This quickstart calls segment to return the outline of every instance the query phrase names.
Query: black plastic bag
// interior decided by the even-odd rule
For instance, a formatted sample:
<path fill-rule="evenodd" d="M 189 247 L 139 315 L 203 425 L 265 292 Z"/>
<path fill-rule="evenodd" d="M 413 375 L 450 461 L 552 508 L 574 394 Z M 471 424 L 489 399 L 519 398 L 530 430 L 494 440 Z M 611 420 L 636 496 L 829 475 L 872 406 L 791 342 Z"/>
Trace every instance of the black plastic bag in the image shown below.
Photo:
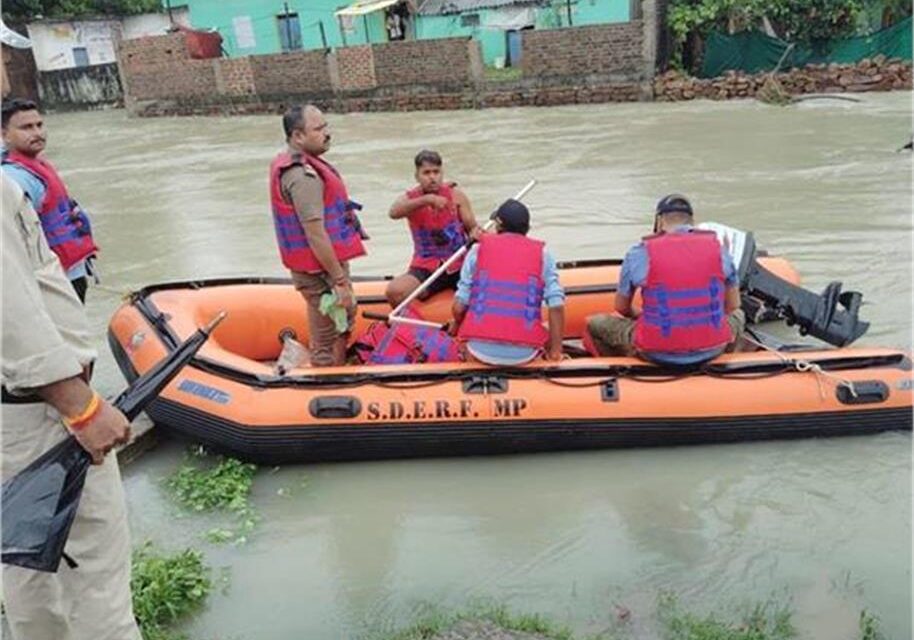
<path fill-rule="evenodd" d="M 3 515 L 2 520 L 2 562 L 41 571 L 56 572 L 78 507 L 87 472 L 91 464 L 91 456 L 72 438 L 68 438 L 47 451 L 2 486 Z M 69 564 L 74 567 L 76 563 L 67 558 Z"/>

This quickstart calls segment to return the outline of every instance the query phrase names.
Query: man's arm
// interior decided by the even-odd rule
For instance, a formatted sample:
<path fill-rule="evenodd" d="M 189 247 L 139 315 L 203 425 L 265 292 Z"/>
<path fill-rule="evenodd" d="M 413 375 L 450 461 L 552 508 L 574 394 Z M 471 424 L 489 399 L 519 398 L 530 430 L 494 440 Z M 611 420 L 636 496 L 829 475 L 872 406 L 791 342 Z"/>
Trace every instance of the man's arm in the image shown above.
<path fill-rule="evenodd" d="M 559 280 L 559 275 L 556 263 L 548 250 L 544 246 L 543 251 L 543 261 L 542 276 L 544 283 L 543 299 L 548 308 L 548 319 L 549 337 L 545 355 L 548 360 L 562 360 L 562 346 L 564 335 L 564 308 L 565 294 Z"/>
<path fill-rule="evenodd" d="M 417 198 L 411 198 L 404 194 L 402 195 L 394 202 L 389 211 L 389 217 L 392 219 L 400 219 L 408 216 L 418 209 L 425 206 L 432 206 L 437 209 L 441 209 L 447 205 L 447 200 L 441 196 L 434 194 L 425 194 Z"/>
<path fill-rule="evenodd" d="M 453 321 L 450 328 L 452 334 L 455 334 L 466 314 L 469 302 L 470 294 L 470 289 L 475 270 L 478 253 L 478 246 L 473 246 L 468 253 L 461 268 L 460 275 L 452 306 Z"/>
<path fill-rule="evenodd" d="M 468 235 L 475 240 L 478 240 L 479 234 L 482 233 L 482 229 L 478 224 L 476 217 L 471 204 L 466 194 L 460 189 L 454 186 L 453 193 L 454 200 L 460 218 Z"/>
<path fill-rule="evenodd" d="M 636 288 L 642 284 L 647 276 L 647 254 L 643 244 L 633 246 L 627 252 L 620 270 L 619 282 L 615 297 L 614 304 L 615 311 L 625 317 L 634 317 L 634 311 L 632 305 L 632 301 Z"/>
<path fill-rule="evenodd" d="M 729 314 L 737 310 L 741 307 L 741 298 L 738 275 L 732 257 L 726 249 L 722 248 L 721 253 L 723 271 L 725 278 L 725 313 Z"/>

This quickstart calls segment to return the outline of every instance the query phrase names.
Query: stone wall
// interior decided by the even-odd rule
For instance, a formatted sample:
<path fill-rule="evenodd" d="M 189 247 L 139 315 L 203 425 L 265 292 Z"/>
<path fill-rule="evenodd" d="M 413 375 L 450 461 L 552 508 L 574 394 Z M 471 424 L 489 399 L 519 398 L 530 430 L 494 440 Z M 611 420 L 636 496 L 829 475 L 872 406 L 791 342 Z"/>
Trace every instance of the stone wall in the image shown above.
<path fill-rule="evenodd" d="M 630 80 L 642 77 L 644 68 L 642 53 L 643 26 L 640 19 L 626 23 L 585 26 L 559 29 L 522 31 L 522 66 L 524 77 L 533 78 L 561 77 L 566 78 L 578 78 L 590 76 L 623 76 Z"/>
<path fill-rule="evenodd" d="M 853 64 L 809 65 L 777 74 L 773 76 L 788 94 L 858 92 L 912 89 L 912 64 L 899 59 L 887 59 L 882 55 Z M 749 74 L 733 71 L 712 79 L 700 79 L 687 76 L 671 71 L 657 77 L 654 82 L 655 99 L 662 101 L 692 100 L 698 98 L 721 100 L 731 98 L 754 97 L 768 77 L 769 73 Z"/>

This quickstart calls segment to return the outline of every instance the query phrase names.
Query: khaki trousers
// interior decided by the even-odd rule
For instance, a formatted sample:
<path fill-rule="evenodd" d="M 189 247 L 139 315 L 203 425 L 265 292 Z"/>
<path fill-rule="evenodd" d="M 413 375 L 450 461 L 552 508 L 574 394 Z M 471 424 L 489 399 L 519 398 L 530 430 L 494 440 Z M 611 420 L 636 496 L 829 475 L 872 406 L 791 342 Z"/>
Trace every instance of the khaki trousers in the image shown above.
<path fill-rule="evenodd" d="M 63 560 L 57 573 L 45 573 L 2 564 L 3 595 L 6 615 L 14 640 L 141 640 L 133 614 L 130 590 L 130 545 L 123 488 L 115 454 L 109 454 L 103 465 L 91 467 L 65 550 L 80 566 L 72 570 Z M 54 408 L 42 403 L 17 405 L 2 404 L 2 476 L 5 481 L 67 435 Z"/>

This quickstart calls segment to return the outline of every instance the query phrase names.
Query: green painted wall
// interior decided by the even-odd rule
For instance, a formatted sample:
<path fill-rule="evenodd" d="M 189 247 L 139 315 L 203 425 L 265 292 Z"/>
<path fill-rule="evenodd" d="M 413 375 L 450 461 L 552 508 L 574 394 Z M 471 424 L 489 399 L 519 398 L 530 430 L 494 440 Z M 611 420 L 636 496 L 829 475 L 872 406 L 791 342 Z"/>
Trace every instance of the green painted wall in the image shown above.
<path fill-rule="evenodd" d="M 254 54 L 278 53 L 281 49 L 278 17 L 284 13 L 284 2 L 272 0 L 188 0 L 191 24 L 196 28 L 216 28 L 224 38 L 223 46 L 232 57 Z M 323 23 L 328 45 L 333 48 L 343 45 L 339 24 L 334 14 L 337 9 L 347 4 L 346 0 L 288 0 L 289 13 L 298 13 L 303 49 L 315 49 L 323 46 L 318 21 Z M 250 18 L 254 39 L 254 47 L 240 47 L 232 19 L 245 16 Z M 374 43 L 387 41 L 383 20 L 383 12 L 375 12 L 366 16 L 370 41 Z M 347 31 L 345 35 L 347 44 L 366 44 L 365 18 L 359 16 L 352 19 L 353 31 Z"/>
<path fill-rule="evenodd" d="M 222 34 L 226 51 L 233 57 L 255 54 L 275 53 L 281 51 L 278 16 L 284 14 L 284 2 L 275 0 L 188 0 L 191 23 L 195 28 L 215 28 Z M 486 23 L 496 15 L 497 10 L 479 10 L 480 27 L 462 27 L 459 15 L 435 16 L 418 16 L 415 29 L 417 38 L 424 39 L 464 36 L 471 36 L 480 42 L 484 63 L 491 66 L 498 58 L 506 58 L 506 32 L 500 29 L 485 28 Z M 318 21 L 323 23 L 328 45 L 332 47 L 344 46 L 339 24 L 334 14 L 337 9 L 347 4 L 346 0 L 288 0 L 289 12 L 298 14 L 303 49 L 321 48 L 322 44 Z M 574 26 L 628 21 L 630 0 L 571 0 L 572 20 Z M 347 45 L 387 42 L 383 10 L 352 18 L 352 30 L 344 33 Z M 537 9 L 535 28 L 555 28 L 567 26 L 567 6 L 564 0 L 553 0 L 553 5 Z M 252 29 L 254 46 L 242 47 L 232 19 L 248 16 Z"/>
<path fill-rule="evenodd" d="M 419 39 L 428 39 L 461 36 L 471 36 L 480 42 L 484 63 L 489 66 L 494 65 L 497 58 L 506 59 L 507 36 L 504 30 L 488 28 L 484 26 L 497 14 L 497 10 L 484 10 L 475 11 L 479 16 L 480 27 L 462 27 L 460 15 L 432 16 L 419 16 L 416 32 Z M 571 0 L 572 22 L 574 26 L 611 23 L 628 21 L 630 14 L 630 0 Z M 537 10 L 535 28 L 555 28 L 567 26 L 567 4 L 561 1 Z"/>

